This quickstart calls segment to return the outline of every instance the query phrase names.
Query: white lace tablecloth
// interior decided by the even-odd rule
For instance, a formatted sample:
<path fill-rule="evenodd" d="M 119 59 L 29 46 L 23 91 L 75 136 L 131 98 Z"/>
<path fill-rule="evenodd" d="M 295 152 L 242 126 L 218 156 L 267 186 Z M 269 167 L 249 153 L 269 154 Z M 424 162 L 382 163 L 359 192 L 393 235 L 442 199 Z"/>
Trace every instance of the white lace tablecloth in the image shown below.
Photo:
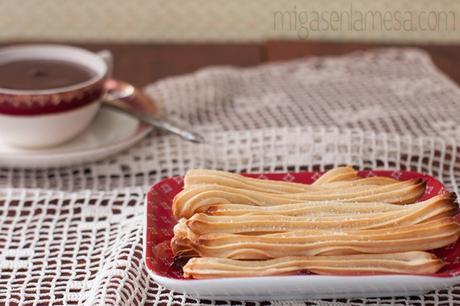
<path fill-rule="evenodd" d="M 280 63 L 272 63 L 248 69 L 225 67 L 208 68 L 193 74 L 163 80 L 147 87 L 147 92 L 156 99 L 166 113 L 176 119 L 188 121 L 208 139 L 207 143 L 199 145 L 186 143 L 170 135 L 152 134 L 130 150 L 97 163 L 68 168 L 37 170 L 0 169 L 0 304 L 21 305 L 201 305 L 297 305 L 297 302 L 200 301 L 165 289 L 149 279 L 142 260 L 143 197 L 149 186 L 161 178 L 185 173 L 187 169 L 198 167 L 212 168 L 243 172 L 260 172 L 322 170 L 343 164 L 351 164 L 363 169 L 396 169 L 421 171 L 435 176 L 457 193 L 460 178 L 459 129 L 456 124 L 460 117 L 460 88 L 438 71 L 424 52 L 413 49 L 382 49 L 339 57 L 320 57 Z M 302 301 L 299 305 L 460 305 L 460 285 L 421 296 L 341 300 L 318 300 Z"/>

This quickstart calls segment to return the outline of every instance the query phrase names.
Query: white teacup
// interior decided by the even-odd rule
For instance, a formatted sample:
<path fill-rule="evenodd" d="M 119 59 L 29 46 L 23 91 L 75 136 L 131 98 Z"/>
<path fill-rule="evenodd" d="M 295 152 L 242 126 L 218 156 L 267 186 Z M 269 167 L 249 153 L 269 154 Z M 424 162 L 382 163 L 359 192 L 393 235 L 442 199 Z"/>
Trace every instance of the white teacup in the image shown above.
<path fill-rule="evenodd" d="M 53 146 L 71 139 L 83 131 L 90 123 L 99 109 L 101 97 L 105 94 L 105 86 L 110 70 L 110 53 L 99 54 L 75 47 L 56 45 L 25 45 L 4 48 L 0 48 L 0 63 L 22 60 L 52 60 L 65 61 L 84 66 L 94 72 L 94 76 L 86 81 L 65 87 L 40 90 L 22 90 L 0 88 L 0 141 L 16 146 L 34 148 Z"/>

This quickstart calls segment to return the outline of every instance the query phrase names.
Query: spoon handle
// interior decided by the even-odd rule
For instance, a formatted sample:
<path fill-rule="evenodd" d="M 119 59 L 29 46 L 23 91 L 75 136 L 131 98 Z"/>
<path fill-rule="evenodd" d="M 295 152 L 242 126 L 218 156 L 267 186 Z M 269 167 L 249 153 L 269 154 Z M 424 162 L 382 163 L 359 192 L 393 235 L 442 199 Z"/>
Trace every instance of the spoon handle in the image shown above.
<path fill-rule="evenodd" d="M 133 109 L 124 108 L 115 104 L 111 103 L 102 103 L 103 107 L 105 107 L 134 117 L 159 129 L 176 135 L 188 141 L 196 143 L 204 143 L 204 138 L 200 135 L 176 124 L 169 121 L 163 118 L 159 117 L 154 117 L 146 113 L 140 112 Z"/>
<path fill-rule="evenodd" d="M 151 115 L 156 113 L 156 109 L 153 102 L 149 97 L 130 84 L 123 81 L 111 79 L 106 82 L 106 93 L 102 101 L 102 106 L 113 110 L 127 114 L 155 127 L 174 134 L 188 141 L 196 143 L 200 143 L 204 142 L 204 138 L 200 135 L 194 132 L 189 129 L 167 120 L 163 117 Z M 128 100 L 134 97 L 135 98 L 134 103 L 119 103 L 123 100 Z M 139 104 L 143 107 L 135 107 L 135 104 Z"/>

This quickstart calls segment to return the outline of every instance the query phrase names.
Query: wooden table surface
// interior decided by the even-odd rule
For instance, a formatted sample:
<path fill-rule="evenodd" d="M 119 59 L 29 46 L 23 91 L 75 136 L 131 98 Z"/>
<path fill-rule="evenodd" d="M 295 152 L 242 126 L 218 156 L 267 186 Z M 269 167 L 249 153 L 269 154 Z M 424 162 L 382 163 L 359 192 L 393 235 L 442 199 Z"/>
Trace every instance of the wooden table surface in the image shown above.
<path fill-rule="evenodd" d="M 291 42 L 285 41 L 274 41 L 265 43 L 225 44 L 126 44 L 100 43 L 91 43 L 73 44 L 95 51 L 106 49 L 110 50 L 114 53 L 115 65 L 114 76 L 141 87 L 162 78 L 192 72 L 205 66 L 220 65 L 253 66 L 263 62 L 285 60 L 302 57 L 325 55 L 338 55 L 360 50 L 382 47 L 397 47 L 393 45 L 372 44 L 356 43 L 335 43 L 295 41 Z M 436 65 L 460 85 L 460 45 L 420 45 L 416 46 L 412 45 L 408 47 L 418 47 L 428 51 Z"/>

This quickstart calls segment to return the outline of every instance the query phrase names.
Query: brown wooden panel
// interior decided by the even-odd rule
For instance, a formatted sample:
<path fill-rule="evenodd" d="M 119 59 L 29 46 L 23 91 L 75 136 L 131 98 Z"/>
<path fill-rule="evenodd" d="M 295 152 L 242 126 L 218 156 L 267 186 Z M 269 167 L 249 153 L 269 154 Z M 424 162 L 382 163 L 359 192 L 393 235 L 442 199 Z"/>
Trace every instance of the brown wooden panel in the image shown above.
<path fill-rule="evenodd" d="M 213 44 L 170 44 L 166 45 L 150 44 L 126 44 L 122 45 L 110 44 L 84 44 L 80 46 L 93 50 L 108 49 L 113 52 L 115 60 L 115 68 L 114 75 L 115 77 L 132 83 L 138 86 L 142 86 L 165 77 L 192 72 L 203 67 L 213 65 L 225 65 L 248 66 L 260 63 L 261 59 L 260 49 L 258 45 L 244 44 L 225 44 L 221 45 Z"/>
<path fill-rule="evenodd" d="M 364 50 L 379 47 L 390 47 L 401 46 L 418 47 L 427 51 L 431 56 L 435 64 L 445 73 L 460 85 L 460 45 L 395 45 L 356 43 L 343 43 L 321 42 L 299 42 L 275 41 L 269 42 L 265 45 L 266 49 L 266 60 L 271 61 L 288 60 L 294 58 L 323 55 L 338 55 L 347 53 L 358 50 Z"/>
<path fill-rule="evenodd" d="M 76 44 L 72 43 L 69 45 L 75 45 L 95 51 L 106 49 L 112 51 L 115 61 L 114 77 L 124 80 L 138 86 L 142 86 L 165 77 L 191 72 L 203 67 L 213 65 L 223 65 L 250 66 L 260 63 L 262 54 L 260 45 L 256 44 L 138 44 L 88 43 Z M 12 43 L 0 45 L 12 45 Z"/>

